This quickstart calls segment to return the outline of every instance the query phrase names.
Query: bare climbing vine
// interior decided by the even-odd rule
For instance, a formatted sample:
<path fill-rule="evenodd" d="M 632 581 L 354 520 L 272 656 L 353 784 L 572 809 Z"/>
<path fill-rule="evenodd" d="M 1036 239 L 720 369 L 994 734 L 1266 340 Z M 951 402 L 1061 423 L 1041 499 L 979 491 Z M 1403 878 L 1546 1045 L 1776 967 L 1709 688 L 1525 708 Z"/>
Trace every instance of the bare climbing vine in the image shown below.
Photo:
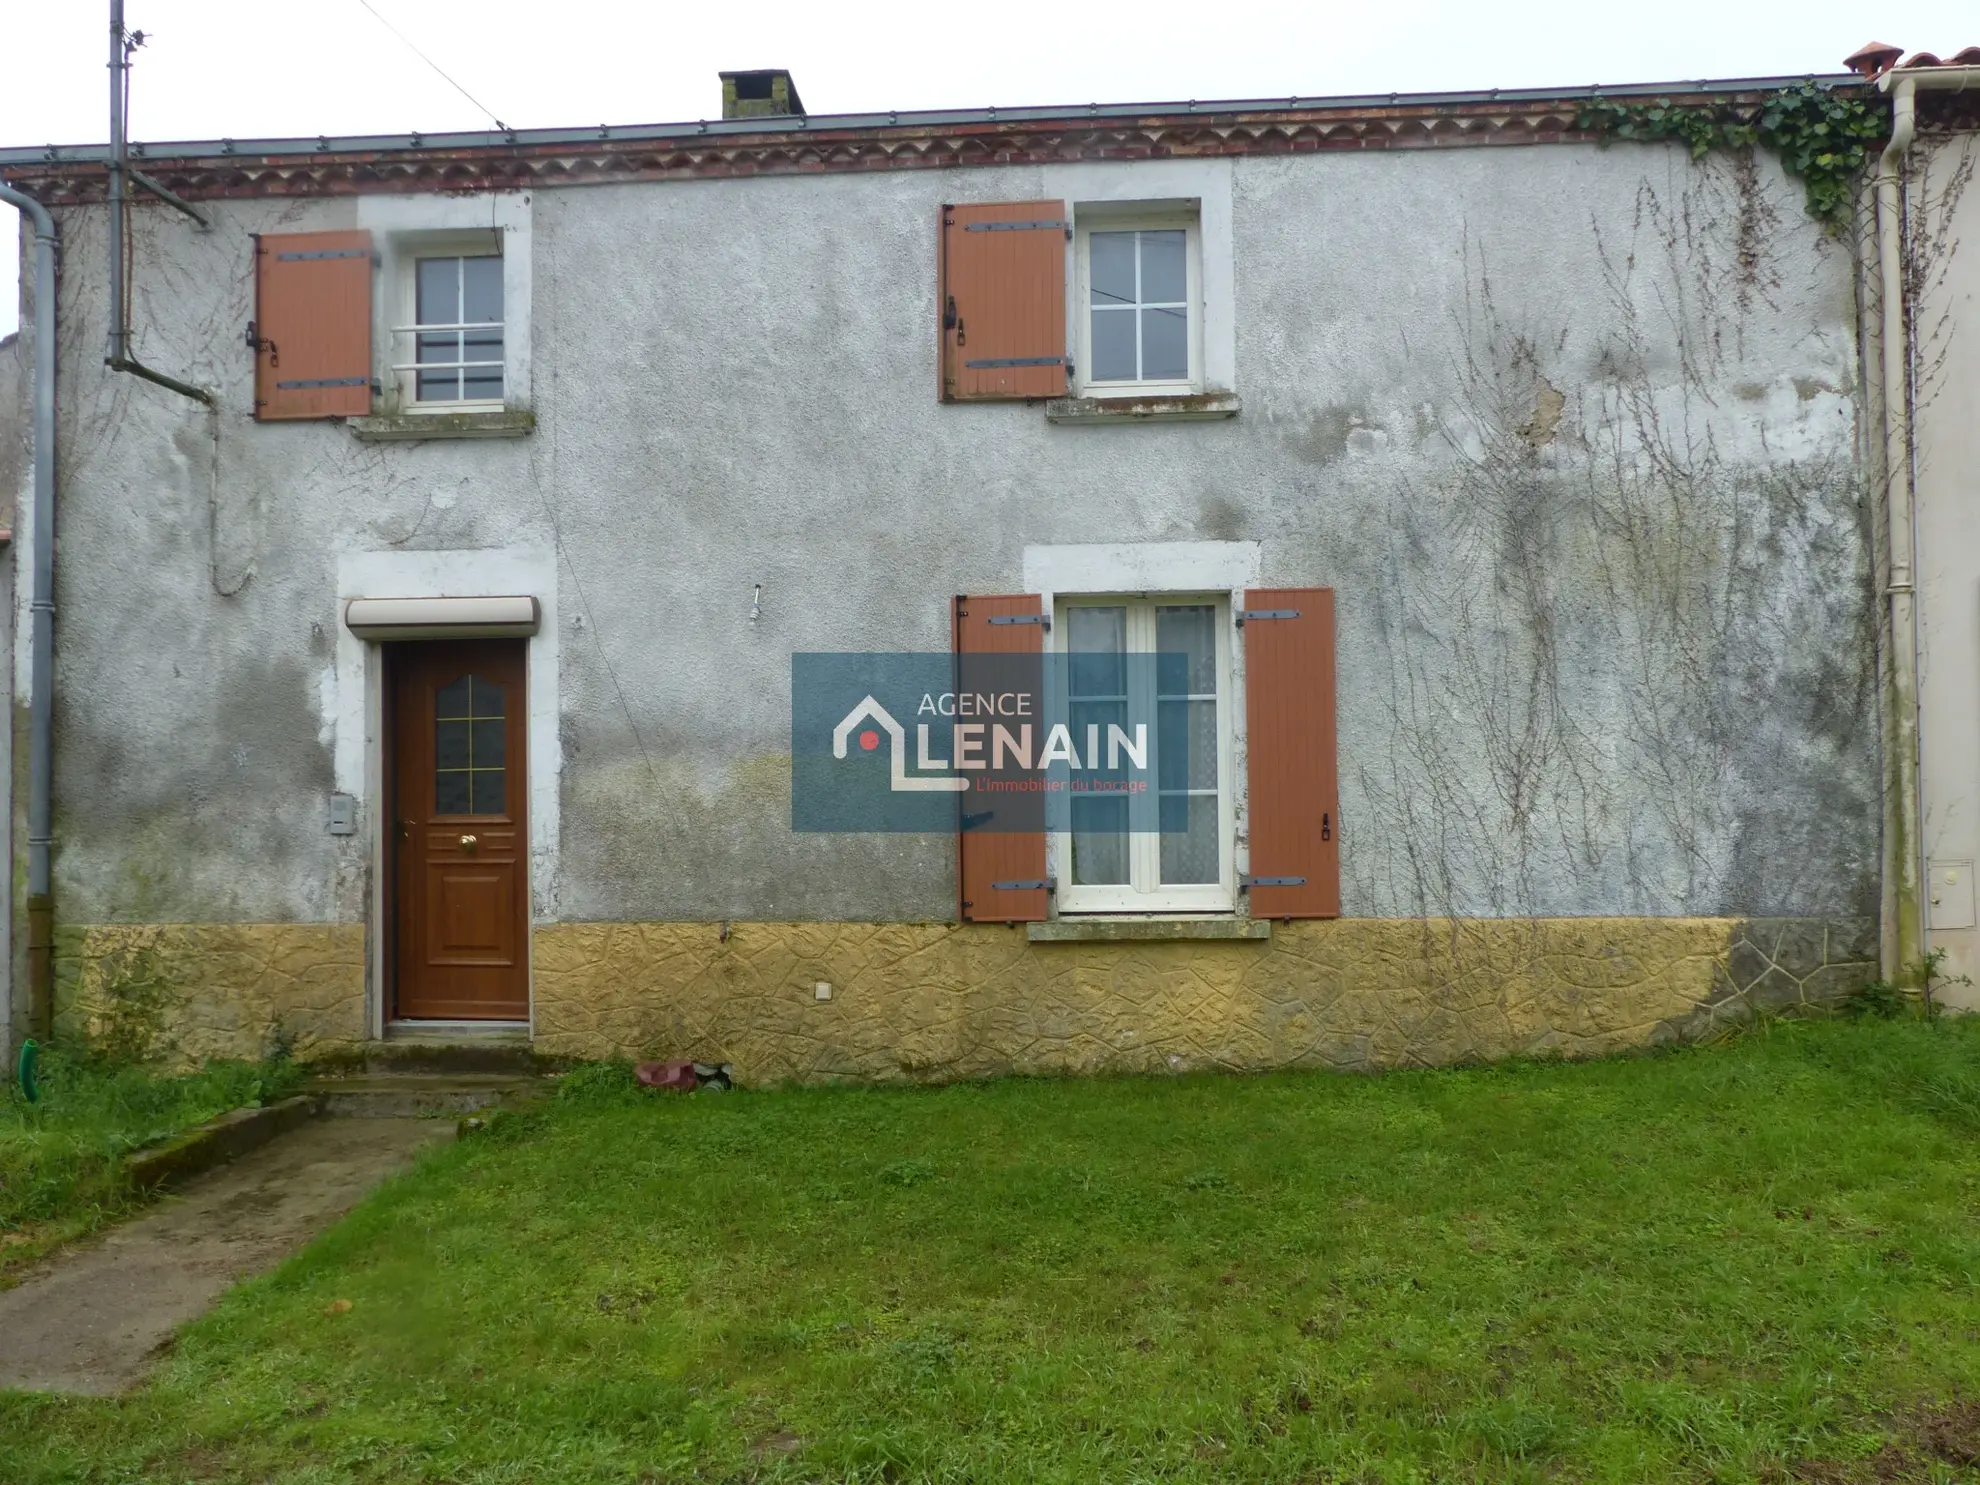
<path fill-rule="evenodd" d="M 1912 414 L 1914 418 L 1934 402 L 1944 383 L 1943 370 L 1957 326 L 1953 296 L 1947 292 L 1947 277 L 1960 243 L 1954 228 L 1962 198 L 1973 180 L 1980 145 L 1972 133 L 1934 141 L 1938 148 L 1924 155 L 1925 163 L 1916 173 L 1906 201 L 1903 268 L 1906 302 L 1913 316 Z M 1922 317 L 1919 306 L 1937 306 Z"/>
<path fill-rule="evenodd" d="M 1357 854 L 1373 874 L 1353 889 L 1394 908 L 1434 915 L 1547 916 L 1601 900 L 1638 913 L 1852 912 L 1869 877 L 1811 835 L 1807 809 L 1773 809 L 1770 796 L 1822 797 L 1828 821 L 1875 822 L 1873 603 L 1866 573 L 1867 503 L 1851 457 L 1847 377 L 1742 384 L 1750 310 L 1799 292 L 1769 232 L 1746 229 L 1774 208 L 1733 162 L 1690 175 L 1672 197 L 1642 186 L 1633 224 L 1593 223 L 1606 330 L 1594 343 L 1572 333 L 1573 306 L 1516 317 L 1502 310 L 1484 254 L 1466 243 L 1467 298 L 1454 327 L 1457 397 L 1441 431 L 1452 458 L 1440 483 L 1400 482 L 1390 497 L 1384 602 L 1388 746 L 1358 768 L 1372 828 L 1357 829 Z M 1837 433 L 1777 450 L 1769 424 L 1804 428 L 1802 409 L 1817 397 L 1835 405 Z M 1778 421 L 1721 405 L 1739 397 L 1784 400 Z"/>

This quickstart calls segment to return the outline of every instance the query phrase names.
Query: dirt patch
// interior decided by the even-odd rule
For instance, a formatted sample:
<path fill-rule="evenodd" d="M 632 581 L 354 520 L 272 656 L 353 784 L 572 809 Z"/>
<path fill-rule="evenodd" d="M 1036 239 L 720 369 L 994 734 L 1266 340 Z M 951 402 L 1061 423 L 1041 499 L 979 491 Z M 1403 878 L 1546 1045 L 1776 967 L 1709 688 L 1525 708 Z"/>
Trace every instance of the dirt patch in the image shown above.
<path fill-rule="evenodd" d="M 787 1428 L 781 1428 L 765 1434 L 754 1440 L 750 1446 L 751 1458 L 758 1460 L 770 1460 L 795 1454 L 803 1448 L 806 1441 L 794 1431 Z"/>
<path fill-rule="evenodd" d="M 400 1119 L 325 1119 L 312 1122 L 190 1183 L 146 1215 L 111 1230 L 97 1243 L 64 1253 L 0 1296 L 0 1388 L 111 1396 L 135 1383 L 179 1326 L 201 1314 L 233 1283 L 271 1267 L 339 1218 L 376 1184 L 408 1162 L 419 1149 L 453 1134 L 451 1121 Z"/>
<path fill-rule="evenodd" d="M 1876 1485 L 1931 1479 L 1935 1462 L 1963 1470 L 1980 1466 L 1980 1401 L 1958 1400 L 1915 1408 L 1891 1417 L 1888 1437 L 1877 1453 L 1855 1460 L 1802 1460 L 1790 1467 L 1790 1478 L 1805 1485 Z"/>
<path fill-rule="evenodd" d="M 1920 1440 L 1933 1456 L 1951 1465 L 1970 1468 L 1980 1464 L 1980 1402 L 1967 1401 L 1948 1405 L 1926 1416 L 1919 1430 Z"/>

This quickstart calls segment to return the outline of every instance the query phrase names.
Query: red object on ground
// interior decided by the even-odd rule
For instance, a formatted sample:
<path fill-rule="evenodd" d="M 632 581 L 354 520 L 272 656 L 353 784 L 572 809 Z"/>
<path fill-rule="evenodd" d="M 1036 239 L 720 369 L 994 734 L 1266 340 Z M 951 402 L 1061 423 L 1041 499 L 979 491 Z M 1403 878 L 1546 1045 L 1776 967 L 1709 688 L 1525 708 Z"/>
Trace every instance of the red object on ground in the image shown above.
<path fill-rule="evenodd" d="M 636 1076 L 643 1085 L 659 1090 L 694 1092 L 698 1085 L 692 1061 L 641 1062 L 636 1068 Z"/>

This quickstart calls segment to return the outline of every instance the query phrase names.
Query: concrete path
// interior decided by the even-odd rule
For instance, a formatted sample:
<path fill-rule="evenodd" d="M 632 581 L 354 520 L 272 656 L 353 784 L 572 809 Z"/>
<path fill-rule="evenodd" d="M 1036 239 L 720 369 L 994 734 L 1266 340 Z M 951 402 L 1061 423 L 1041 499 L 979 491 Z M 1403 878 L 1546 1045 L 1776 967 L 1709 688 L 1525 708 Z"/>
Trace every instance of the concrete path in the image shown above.
<path fill-rule="evenodd" d="M 57 1254 L 12 1290 L 0 1291 L 0 1388 L 109 1396 L 134 1385 L 176 1328 L 199 1315 L 237 1281 L 272 1267 L 334 1222 L 385 1177 L 409 1162 L 420 1148 L 454 1135 L 454 1121 L 387 1118 L 319 1118 L 184 1186 L 151 1210 L 114 1228 L 91 1245 Z"/>

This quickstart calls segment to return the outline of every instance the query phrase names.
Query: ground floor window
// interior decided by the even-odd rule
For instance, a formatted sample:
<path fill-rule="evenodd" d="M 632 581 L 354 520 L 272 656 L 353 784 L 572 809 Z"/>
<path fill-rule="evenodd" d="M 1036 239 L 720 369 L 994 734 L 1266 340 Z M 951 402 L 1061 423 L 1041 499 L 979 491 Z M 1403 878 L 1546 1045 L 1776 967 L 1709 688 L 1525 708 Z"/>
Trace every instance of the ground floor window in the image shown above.
<path fill-rule="evenodd" d="M 1120 730 L 1131 737 L 1146 729 L 1154 787 L 1150 798 L 1078 797 L 1071 802 L 1070 826 L 1057 843 L 1063 873 L 1059 900 L 1061 912 L 1229 911 L 1234 905 L 1233 808 L 1231 784 L 1230 615 L 1226 596 L 1061 597 L 1056 618 L 1057 647 L 1064 652 L 1062 705 L 1074 738 Z"/>

